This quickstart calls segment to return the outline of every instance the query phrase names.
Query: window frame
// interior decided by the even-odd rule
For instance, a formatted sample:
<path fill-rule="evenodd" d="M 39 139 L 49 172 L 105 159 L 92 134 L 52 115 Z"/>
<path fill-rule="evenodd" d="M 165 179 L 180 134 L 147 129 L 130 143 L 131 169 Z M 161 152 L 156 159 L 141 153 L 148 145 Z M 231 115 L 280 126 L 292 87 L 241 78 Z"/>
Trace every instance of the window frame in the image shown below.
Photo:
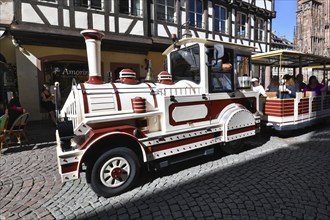
<path fill-rule="evenodd" d="M 164 21 L 170 23 L 175 23 L 176 21 L 176 16 L 175 18 L 176 10 L 176 4 L 175 0 L 163 0 L 164 2 L 165 3 L 160 3 L 160 0 L 157 0 L 155 6 L 157 9 L 157 14 L 156 16 L 157 20 Z M 163 7 L 164 11 L 164 13 L 162 14 L 159 13 L 160 10 L 158 9 L 161 7 Z M 169 13 L 169 9 L 171 9 L 173 10 L 173 14 L 170 15 Z M 169 1 L 173 1 L 173 5 L 168 4 Z M 163 18 L 157 16 L 162 15 L 163 15 Z"/>
<path fill-rule="evenodd" d="M 237 27 L 236 32 L 236 36 L 240 38 L 247 38 L 248 34 L 247 26 L 248 22 L 248 18 L 247 14 L 246 14 L 242 12 L 237 12 L 237 19 L 236 23 Z M 244 24 L 242 23 L 243 17 L 244 16 L 245 18 L 245 22 Z M 243 29 L 244 26 L 244 31 Z"/>
<path fill-rule="evenodd" d="M 39 0 L 39 2 L 45 2 L 53 4 L 57 4 L 58 2 L 58 0 Z"/>
<path fill-rule="evenodd" d="M 80 7 L 81 7 L 91 10 L 96 10 L 103 11 L 104 9 L 104 2 L 105 0 L 78 0 L 76 4 Z M 93 5 L 93 2 L 95 1 L 99 1 L 100 5 L 101 6 L 97 6 Z"/>
<path fill-rule="evenodd" d="M 228 17 L 228 10 L 224 6 L 218 5 L 214 5 L 214 18 L 213 23 L 214 31 L 217 32 L 221 33 L 226 34 L 228 33 L 227 29 Z M 222 15 L 222 13 L 222 9 L 224 9 L 224 19 Z M 219 17 L 216 17 L 216 9 L 218 12 Z M 216 24 L 218 24 L 218 28 L 216 28 Z M 223 24 L 224 22 L 224 26 Z"/>
<path fill-rule="evenodd" d="M 261 18 L 257 17 L 256 19 L 255 32 L 255 39 L 258 41 L 265 41 L 265 20 Z M 262 27 L 260 27 L 260 23 L 262 22 Z"/>
<path fill-rule="evenodd" d="M 143 17 L 143 0 L 120 0 L 119 3 L 119 8 L 118 10 L 120 14 L 123 14 L 131 16 L 139 17 Z M 128 11 L 126 12 L 121 11 L 120 4 L 121 3 L 128 3 Z M 139 2 L 139 8 L 133 9 L 132 9 L 135 4 L 132 3 Z M 137 12 L 136 13 L 136 14 L 133 13 Z"/>
<path fill-rule="evenodd" d="M 203 0 L 189 0 L 189 4 L 187 16 L 188 16 L 188 20 L 190 25 L 195 27 L 198 28 L 203 28 Z M 199 1 L 201 6 L 200 11 L 200 13 L 196 11 L 198 10 L 197 7 L 198 6 L 197 1 Z M 193 13 L 193 21 L 191 20 L 191 16 Z M 201 18 L 200 23 L 198 20 L 199 16 Z M 192 9 L 193 6 L 193 11 Z"/>
<path fill-rule="evenodd" d="M 192 45 L 175 51 L 170 54 L 170 71 L 172 75 L 172 78 L 173 82 L 177 82 L 181 80 L 188 80 L 193 82 L 197 84 L 201 84 L 201 77 L 200 72 L 201 68 L 200 55 L 200 49 L 201 49 L 199 44 L 194 44 Z M 192 58 L 193 59 L 187 61 L 182 54 L 183 53 L 189 53 L 193 55 L 192 56 L 188 58 Z M 194 61 L 196 66 L 196 70 L 191 70 L 191 66 L 193 66 L 188 62 L 190 61 Z M 187 78 L 179 78 L 183 76 L 177 73 L 185 73 L 190 73 Z M 177 69 L 178 67 L 182 68 L 182 66 L 187 68 L 189 64 L 189 69 L 182 71 L 178 71 Z M 194 50 L 198 51 L 198 57 L 195 57 L 195 54 L 192 54 L 192 50 L 193 52 Z M 173 56 L 178 56 L 179 54 L 180 58 L 181 59 L 174 59 Z M 177 65 L 174 64 L 174 62 L 178 62 L 177 61 L 181 62 Z M 200 74 L 194 75 L 195 72 Z"/>
<path fill-rule="evenodd" d="M 234 75 L 235 77 L 234 70 L 234 59 L 233 61 L 234 55 L 234 50 L 232 49 L 224 48 L 224 55 L 221 59 L 222 64 L 226 63 L 230 63 L 233 67 L 229 70 L 222 70 L 224 69 L 212 71 L 212 68 L 209 68 L 209 74 L 208 72 L 209 82 L 209 93 L 225 93 L 234 92 L 235 90 L 235 86 Z M 216 84 L 221 85 L 222 88 L 218 88 L 214 86 Z M 229 84 L 230 88 L 227 88 Z M 215 82 L 215 78 L 217 78 L 217 79 Z M 218 83 L 214 83 L 217 81 L 218 81 Z"/>

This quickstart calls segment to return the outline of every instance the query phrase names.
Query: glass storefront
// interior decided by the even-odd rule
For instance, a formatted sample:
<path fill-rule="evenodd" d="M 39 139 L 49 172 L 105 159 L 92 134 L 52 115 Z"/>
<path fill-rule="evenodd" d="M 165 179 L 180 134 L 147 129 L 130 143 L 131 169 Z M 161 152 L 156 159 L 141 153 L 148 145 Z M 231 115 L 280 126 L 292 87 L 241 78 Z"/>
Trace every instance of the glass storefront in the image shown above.
<path fill-rule="evenodd" d="M 17 93 L 17 78 L 16 67 L 12 65 L 10 65 L 0 61 L 0 115 L 2 115 L 10 99 L 12 98 L 14 93 Z"/>
<path fill-rule="evenodd" d="M 71 90 L 72 84 L 72 80 L 75 79 L 77 83 L 81 83 L 87 81 L 89 72 L 88 69 L 88 65 L 86 62 L 72 61 L 54 61 L 45 63 L 44 72 L 45 79 L 45 83 L 52 85 L 56 82 L 59 82 L 60 90 L 60 103 L 64 103 Z"/>

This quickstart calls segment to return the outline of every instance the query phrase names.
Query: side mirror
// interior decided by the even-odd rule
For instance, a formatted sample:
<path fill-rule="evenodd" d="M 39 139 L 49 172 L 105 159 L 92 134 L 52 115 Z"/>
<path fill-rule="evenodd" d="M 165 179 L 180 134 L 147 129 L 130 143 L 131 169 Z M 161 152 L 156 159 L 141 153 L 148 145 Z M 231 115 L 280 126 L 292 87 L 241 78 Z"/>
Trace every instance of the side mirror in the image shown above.
<path fill-rule="evenodd" d="M 224 56 L 224 46 L 220 44 L 216 44 L 215 46 L 214 44 L 214 54 L 213 59 L 218 60 Z"/>
<path fill-rule="evenodd" d="M 212 67 L 213 71 L 220 71 L 222 67 L 222 62 L 221 58 L 224 56 L 224 46 L 220 44 L 216 44 L 211 48 L 209 48 L 209 52 L 208 55 L 209 55 L 211 59 L 209 59 L 209 63 L 207 65 L 211 67 Z"/>

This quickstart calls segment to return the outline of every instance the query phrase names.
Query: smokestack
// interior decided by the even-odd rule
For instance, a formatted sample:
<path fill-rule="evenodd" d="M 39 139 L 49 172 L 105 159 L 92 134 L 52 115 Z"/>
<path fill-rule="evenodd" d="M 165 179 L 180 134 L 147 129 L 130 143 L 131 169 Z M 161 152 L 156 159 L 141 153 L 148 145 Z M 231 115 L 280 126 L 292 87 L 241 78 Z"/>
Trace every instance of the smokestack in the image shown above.
<path fill-rule="evenodd" d="M 81 31 L 81 35 L 83 35 L 85 39 L 88 60 L 89 74 L 89 79 L 86 83 L 95 84 L 102 84 L 105 82 L 102 80 L 101 73 L 101 41 L 104 36 L 104 33 L 92 29 L 89 29 Z"/>

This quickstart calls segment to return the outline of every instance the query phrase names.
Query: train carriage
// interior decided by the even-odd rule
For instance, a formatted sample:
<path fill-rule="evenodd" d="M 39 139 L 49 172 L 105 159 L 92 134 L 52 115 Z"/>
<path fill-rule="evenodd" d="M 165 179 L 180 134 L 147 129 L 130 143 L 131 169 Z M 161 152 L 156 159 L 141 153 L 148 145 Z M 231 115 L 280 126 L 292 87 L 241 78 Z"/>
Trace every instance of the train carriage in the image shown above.
<path fill-rule="evenodd" d="M 282 50 L 263 53 L 252 55 L 252 62 L 254 65 L 276 67 L 278 70 L 283 68 L 292 70 L 293 76 L 299 73 L 307 74 L 302 70 L 308 68 L 313 71 L 322 71 L 324 90 L 320 96 L 313 91 L 296 91 L 296 98 L 291 98 L 283 99 L 277 97 L 275 93 L 268 93 L 268 98 L 261 98 L 262 106 L 260 110 L 262 113 L 261 119 L 264 124 L 271 126 L 276 130 L 283 131 L 300 129 L 312 125 L 330 117 L 330 94 L 328 90 L 329 82 L 329 74 L 328 70 L 330 63 L 330 58 L 316 55 L 302 53 L 295 51 Z M 307 72 L 310 74 L 308 75 L 313 75 L 314 73 Z"/>

